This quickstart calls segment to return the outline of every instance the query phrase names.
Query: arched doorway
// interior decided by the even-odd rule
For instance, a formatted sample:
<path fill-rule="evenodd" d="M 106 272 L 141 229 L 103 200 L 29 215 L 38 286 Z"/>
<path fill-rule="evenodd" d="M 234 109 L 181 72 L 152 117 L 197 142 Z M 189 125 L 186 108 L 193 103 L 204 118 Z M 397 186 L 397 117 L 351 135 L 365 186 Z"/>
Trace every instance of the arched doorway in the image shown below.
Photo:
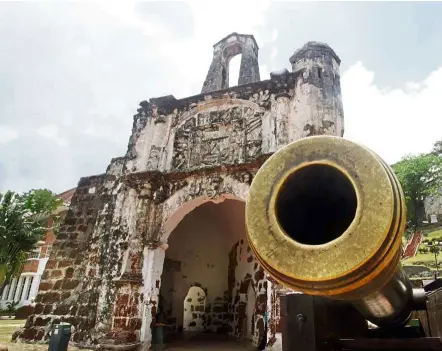
<path fill-rule="evenodd" d="M 256 299 L 254 286 L 262 283 L 263 275 L 247 243 L 245 229 L 245 205 L 242 201 L 227 199 L 220 203 L 206 202 L 187 213 L 171 232 L 169 236 L 161 280 L 160 295 L 169 323 L 174 325 L 174 332 L 183 336 L 190 332 L 194 334 L 196 330 L 206 335 L 217 335 L 221 334 L 234 336 L 238 326 L 239 305 L 246 292 L 244 288 L 245 284 L 251 286 L 250 300 Z M 251 322 L 255 312 L 253 308 L 248 308 Z"/>
<path fill-rule="evenodd" d="M 202 288 L 195 286 L 191 286 L 184 300 L 183 330 L 186 332 L 203 332 L 205 329 L 206 320 L 205 316 L 206 306 L 206 295 Z"/>

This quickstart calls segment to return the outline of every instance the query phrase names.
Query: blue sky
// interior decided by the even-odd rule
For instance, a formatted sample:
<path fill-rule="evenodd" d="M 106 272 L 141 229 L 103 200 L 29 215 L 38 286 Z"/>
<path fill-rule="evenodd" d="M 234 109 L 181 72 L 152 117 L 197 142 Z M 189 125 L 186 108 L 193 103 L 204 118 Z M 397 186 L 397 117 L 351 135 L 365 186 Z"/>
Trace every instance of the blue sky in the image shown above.
<path fill-rule="evenodd" d="M 9 189 L 23 191 L 31 188 L 44 187 L 59 192 L 75 186 L 80 177 L 104 172 L 111 158 L 125 154 L 134 114 L 141 100 L 171 94 L 178 98 L 199 93 L 211 60 L 213 44 L 232 31 L 255 35 L 260 47 L 261 79 L 267 79 L 271 70 L 291 67 L 288 60 L 295 50 L 310 40 L 327 42 L 342 59 L 341 77 L 346 129 L 345 137 L 362 143 L 373 149 L 392 164 L 407 153 L 427 152 L 435 141 L 442 138 L 442 114 L 438 108 L 442 92 L 442 2 L 365 2 L 361 3 L 240 1 L 194 1 L 186 2 L 45 2 L 0 2 L 0 192 Z M 234 60 L 231 68 L 238 67 L 238 60 Z"/>

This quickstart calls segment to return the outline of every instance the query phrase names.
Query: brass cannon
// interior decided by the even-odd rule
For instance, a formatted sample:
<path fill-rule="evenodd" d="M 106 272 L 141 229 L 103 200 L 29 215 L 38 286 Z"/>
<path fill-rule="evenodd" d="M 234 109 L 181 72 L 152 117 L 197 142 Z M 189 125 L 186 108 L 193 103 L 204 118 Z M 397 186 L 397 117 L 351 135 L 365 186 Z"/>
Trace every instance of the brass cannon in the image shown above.
<path fill-rule="evenodd" d="M 414 291 L 400 263 L 402 239 L 406 221 L 406 209 L 402 189 L 395 175 L 389 166 L 371 150 L 343 138 L 328 136 L 316 136 L 299 140 L 288 145 L 271 156 L 260 169 L 252 182 L 246 206 L 246 225 L 249 244 L 257 259 L 268 273 L 284 286 L 307 295 L 351 305 L 365 319 L 382 328 L 402 328 L 410 320 L 413 310 L 425 309 L 426 295 L 422 288 Z"/>

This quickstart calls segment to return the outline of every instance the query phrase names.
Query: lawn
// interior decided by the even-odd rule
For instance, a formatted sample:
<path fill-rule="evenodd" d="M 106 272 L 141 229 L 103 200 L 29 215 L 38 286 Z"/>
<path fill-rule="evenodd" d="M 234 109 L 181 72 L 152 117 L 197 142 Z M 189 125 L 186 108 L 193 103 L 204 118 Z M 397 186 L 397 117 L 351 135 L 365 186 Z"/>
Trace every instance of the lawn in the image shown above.
<path fill-rule="evenodd" d="M 432 253 L 417 253 L 416 256 L 410 258 L 404 261 L 403 262 L 404 265 L 409 265 L 414 264 L 418 262 L 422 262 L 422 265 L 431 266 L 435 266 L 434 254 Z"/>
<path fill-rule="evenodd" d="M 441 238 L 442 238 L 442 230 L 439 230 L 431 232 L 426 235 L 425 236 L 425 231 L 424 234 L 424 238 L 428 239 Z"/>
<path fill-rule="evenodd" d="M 11 343 L 11 337 L 14 331 L 23 326 L 24 326 L 25 320 L 7 319 L 9 320 L 0 320 L 0 344 L 4 345 L 8 347 L 8 351 L 48 351 L 48 345 L 27 344 L 23 343 Z M 69 351 L 79 350 L 79 348 L 69 347 Z"/>
<path fill-rule="evenodd" d="M 436 266 L 435 265 L 435 259 L 433 253 L 420 253 L 418 252 L 415 256 L 403 261 L 403 265 L 417 265 L 415 264 L 426 266 L 432 270 L 435 270 Z M 438 226 L 433 226 L 423 229 L 417 229 L 423 231 L 424 236 L 423 240 L 427 239 L 442 238 L 442 229 Z M 438 263 L 442 262 L 442 253 L 438 257 Z"/>

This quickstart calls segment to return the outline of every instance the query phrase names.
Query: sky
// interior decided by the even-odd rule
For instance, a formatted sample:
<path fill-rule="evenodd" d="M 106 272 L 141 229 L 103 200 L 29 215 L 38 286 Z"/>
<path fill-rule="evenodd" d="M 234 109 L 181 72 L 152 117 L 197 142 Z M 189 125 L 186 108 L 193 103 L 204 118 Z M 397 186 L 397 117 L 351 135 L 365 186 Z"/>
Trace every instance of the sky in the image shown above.
<path fill-rule="evenodd" d="M 119 2 L 106 1 L 54 2 L 0 2 L 0 192 L 7 190 L 24 191 L 35 188 L 47 188 L 58 193 L 76 186 L 80 177 L 104 173 L 111 158 L 125 155 L 134 117 L 140 101 L 169 94 L 182 98 L 199 93 L 211 61 L 213 44 L 232 32 L 254 35 L 260 47 L 259 55 L 261 79 L 269 79 L 269 72 L 285 68 L 290 69 L 289 57 L 309 40 L 328 43 L 341 58 L 341 83 L 345 122 L 345 137 L 368 146 L 391 164 L 405 155 L 430 151 L 434 142 L 442 138 L 442 114 L 439 108 L 442 90 L 442 2 L 271 2 L 266 0 L 220 1 L 197 0 L 185 2 L 134 2 L 127 0 Z M 239 70 L 239 61 L 236 57 L 231 64 L 231 71 Z"/>

